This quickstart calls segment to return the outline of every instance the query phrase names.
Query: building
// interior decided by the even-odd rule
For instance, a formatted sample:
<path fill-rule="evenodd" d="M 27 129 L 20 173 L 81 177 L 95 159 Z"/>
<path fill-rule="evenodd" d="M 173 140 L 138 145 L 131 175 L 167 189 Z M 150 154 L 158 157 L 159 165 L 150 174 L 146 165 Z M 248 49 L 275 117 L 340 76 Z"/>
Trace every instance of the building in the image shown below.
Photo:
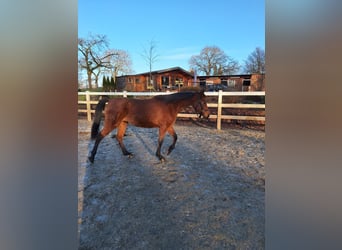
<path fill-rule="evenodd" d="M 227 91 L 265 91 L 265 74 L 244 74 L 232 75 L 210 76 L 197 76 L 195 82 L 193 73 L 185 70 L 180 67 L 175 67 L 166 69 L 131 75 L 125 75 L 116 77 L 116 81 L 118 92 L 123 90 L 135 92 L 148 91 L 157 91 L 176 90 L 186 86 L 199 86 L 203 88 L 207 91 L 216 91 L 220 90 Z"/>
<path fill-rule="evenodd" d="M 193 82 L 194 74 L 179 67 L 178 67 L 171 68 L 149 72 L 131 75 L 125 75 L 116 77 L 116 81 L 117 87 L 119 91 L 123 90 L 132 91 L 160 91 L 171 90 L 180 88 L 184 86 L 192 86 Z M 152 78 L 150 82 L 150 77 Z"/>
<path fill-rule="evenodd" d="M 210 76 L 197 76 L 197 83 L 208 91 L 215 91 L 219 90 L 228 91 L 265 91 L 265 74 L 240 74 L 236 75 L 232 75 Z"/>

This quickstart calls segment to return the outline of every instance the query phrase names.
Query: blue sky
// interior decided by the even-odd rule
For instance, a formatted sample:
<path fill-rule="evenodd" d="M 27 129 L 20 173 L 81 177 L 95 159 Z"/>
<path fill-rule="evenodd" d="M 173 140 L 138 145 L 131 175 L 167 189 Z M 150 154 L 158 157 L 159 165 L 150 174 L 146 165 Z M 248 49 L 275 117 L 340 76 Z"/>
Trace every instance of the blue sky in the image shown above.
<path fill-rule="evenodd" d="M 136 74 L 149 71 L 149 67 L 141 55 L 152 39 L 156 42 L 156 52 L 159 56 L 157 61 L 153 65 L 153 70 L 162 69 L 179 66 L 189 71 L 188 61 L 192 55 L 198 55 L 205 46 L 218 46 L 229 56 L 243 64 L 247 57 L 257 47 L 265 48 L 265 5 L 264 0 L 213 0 L 209 1 L 191 0 L 174 0 L 170 1 L 136 0 L 98 0 L 94 1 L 84 0 L 78 0 L 78 36 L 85 38 L 89 33 L 106 35 L 110 43 L 109 48 L 126 50 L 130 55 L 133 63 L 132 68 Z"/>

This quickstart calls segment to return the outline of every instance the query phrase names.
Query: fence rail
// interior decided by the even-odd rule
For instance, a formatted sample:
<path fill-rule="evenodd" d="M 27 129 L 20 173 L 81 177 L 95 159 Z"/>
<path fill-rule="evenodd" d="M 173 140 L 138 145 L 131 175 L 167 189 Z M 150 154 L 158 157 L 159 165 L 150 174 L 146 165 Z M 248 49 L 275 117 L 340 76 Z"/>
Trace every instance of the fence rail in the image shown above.
<path fill-rule="evenodd" d="M 230 115 L 222 115 L 222 108 L 254 109 L 258 109 L 265 110 L 265 104 L 260 104 L 230 103 L 223 103 L 223 96 L 261 96 L 265 97 L 265 91 L 243 92 L 224 92 L 221 90 L 217 92 L 205 92 L 205 95 L 209 97 L 217 97 L 217 103 L 207 103 L 209 108 L 217 108 L 217 114 L 210 115 L 210 119 L 216 119 L 217 127 L 218 130 L 221 130 L 221 124 L 222 120 L 226 119 L 231 120 L 240 120 L 261 121 L 265 121 L 265 116 L 252 116 Z M 92 101 L 90 96 L 99 96 L 103 95 L 110 96 L 120 96 L 124 97 L 133 96 L 135 97 L 140 96 L 152 96 L 164 94 L 171 94 L 172 92 L 112 92 L 91 92 L 88 91 L 84 92 L 78 92 L 78 96 L 83 96 L 84 94 L 86 101 L 78 100 L 78 104 L 86 104 L 86 109 L 78 109 L 78 113 L 87 113 L 87 118 L 90 122 L 92 118 L 92 113 L 95 113 L 95 110 L 91 109 L 91 104 L 97 104 L 99 101 Z M 196 118 L 197 114 L 179 113 L 177 117 L 192 118 Z"/>

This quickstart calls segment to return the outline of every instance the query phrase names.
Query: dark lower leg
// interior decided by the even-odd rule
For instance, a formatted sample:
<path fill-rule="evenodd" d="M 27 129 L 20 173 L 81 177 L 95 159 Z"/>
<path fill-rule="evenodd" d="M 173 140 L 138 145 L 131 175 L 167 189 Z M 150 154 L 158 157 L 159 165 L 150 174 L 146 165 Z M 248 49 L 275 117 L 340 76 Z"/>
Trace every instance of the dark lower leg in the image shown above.
<path fill-rule="evenodd" d="M 124 144 L 123 143 L 122 138 L 120 141 L 118 138 L 119 145 L 122 151 L 123 155 L 127 155 L 132 156 L 133 154 L 127 150 Z"/>
<path fill-rule="evenodd" d="M 95 162 L 94 161 L 94 158 L 96 154 L 98 146 L 101 141 L 104 137 L 101 133 L 99 133 L 96 138 L 96 140 L 94 144 L 93 148 L 89 157 L 88 158 L 91 163 Z"/>
<path fill-rule="evenodd" d="M 122 122 L 121 124 L 120 122 L 119 128 L 118 126 L 116 138 L 118 142 L 123 154 L 126 155 L 132 156 L 132 153 L 127 150 L 123 142 L 123 137 L 125 133 L 127 127 L 127 123 L 126 122 Z"/>
<path fill-rule="evenodd" d="M 104 126 L 103 128 L 97 136 L 92 150 L 90 155 L 88 158 L 91 163 L 93 163 L 97 150 L 99 144 L 105 136 L 109 134 L 115 127 L 115 123 L 109 120 L 105 119 Z"/>
<path fill-rule="evenodd" d="M 175 147 L 175 146 L 177 139 L 177 135 L 172 127 L 168 130 L 168 131 L 171 136 L 173 136 L 173 142 L 170 146 L 168 150 L 167 156 L 168 155 L 172 152 Z"/>
<path fill-rule="evenodd" d="M 156 156 L 162 161 L 166 160 L 165 159 L 161 154 L 161 148 L 163 143 L 164 137 L 166 133 L 166 129 L 162 128 L 160 128 L 159 131 L 158 145 L 156 153 Z"/>
<path fill-rule="evenodd" d="M 161 147 L 163 143 L 163 139 L 159 140 L 158 141 L 158 145 L 156 153 L 156 156 L 160 159 L 158 160 L 164 161 L 165 159 L 161 154 Z"/>

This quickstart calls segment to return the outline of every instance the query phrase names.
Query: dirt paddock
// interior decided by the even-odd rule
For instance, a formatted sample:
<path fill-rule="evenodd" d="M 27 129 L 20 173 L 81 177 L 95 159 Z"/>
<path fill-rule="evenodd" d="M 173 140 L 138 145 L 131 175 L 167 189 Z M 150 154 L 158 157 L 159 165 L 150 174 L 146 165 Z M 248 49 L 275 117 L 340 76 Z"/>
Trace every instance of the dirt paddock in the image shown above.
<path fill-rule="evenodd" d="M 246 128 L 225 128 L 219 131 L 210 126 L 179 121 L 176 122 L 175 129 L 178 135 L 176 147 L 170 155 L 166 156 L 166 152 L 173 139 L 169 136 L 165 137 L 162 152 L 167 161 L 161 164 L 155 155 L 159 130 L 139 128 L 128 126 L 124 141 L 126 148 L 135 155 L 131 159 L 123 156 L 116 140 L 109 136 L 105 137 L 98 149 L 94 164 L 87 163 L 87 155 L 94 142 L 89 141 L 91 122 L 80 118 L 78 135 L 79 189 L 79 249 L 264 249 L 265 240 L 264 236 L 265 165 L 264 159 L 265 147 L 265 132 Z"/>

